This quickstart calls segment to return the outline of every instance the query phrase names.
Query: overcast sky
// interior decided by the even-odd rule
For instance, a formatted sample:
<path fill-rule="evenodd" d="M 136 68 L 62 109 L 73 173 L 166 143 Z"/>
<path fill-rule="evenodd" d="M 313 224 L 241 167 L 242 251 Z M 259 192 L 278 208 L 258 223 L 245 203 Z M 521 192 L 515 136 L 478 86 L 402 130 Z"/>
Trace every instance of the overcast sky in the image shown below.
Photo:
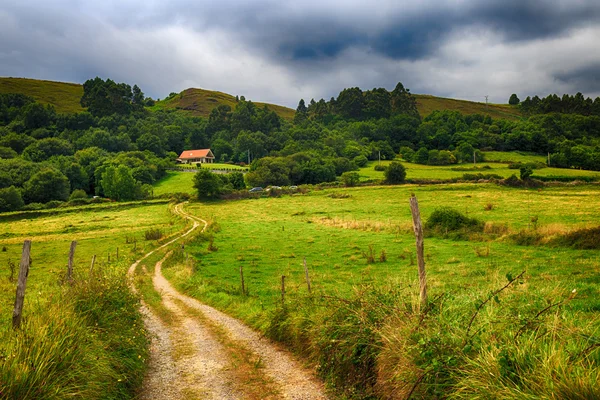
<path fill-rule="evenodd" d="M 159 1 L 155 0 L 0 0 L 0 76 L 25 77 L 81 83 L 96 76 L 139 85 L 147 95 L 157 98 L 192 87 L 216 90 L 258 101 L 278 103 L 295 108 L 300 98 L 308 100 L 336 96 L 343 88 L 357 86 L 364 90 L 382 86 L 391 91 L 399 80 L 413 92 L 485 102 L 486 94 L 491 102 L 506 103 L 511 93 L 516 93 L 523 100 L 526 96 L 583 92 L 585 96 L 600 97 L 600 0 L 374 0 L 370 1 L 342 0 L 222 0 L 218 1 L 186 0 Z"/>

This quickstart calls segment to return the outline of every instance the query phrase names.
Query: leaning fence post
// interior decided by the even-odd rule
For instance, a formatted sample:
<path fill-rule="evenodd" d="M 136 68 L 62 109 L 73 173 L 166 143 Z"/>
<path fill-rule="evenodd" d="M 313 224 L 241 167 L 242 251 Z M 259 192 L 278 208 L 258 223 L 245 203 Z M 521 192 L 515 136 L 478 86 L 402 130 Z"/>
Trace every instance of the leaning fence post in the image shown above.
<path fill-rule="evenodd" d="M 69 257 L 68 262 L 67 279 L 68 281 L 72 281 L 73 269 L 73 262 L 75 250 L 77 243 L 77 241 L 72 241 L 70 247 Z"/>
<path fill-rule="evenodd" d="M 20 265 L 14 310 L 12 321 L 14 330 L 15 329 L 19 328 L 22 320 L 22 311 L 24 303 L 26 284 L 31 261 L 30 255 L 31 245 L 31 240 L 25 240 L 23 246 L 22 255 Z"/>
<path fill-rule="evenodd" d="M 284 305 L 285 299 L 285 275 L 282 275 L 281 278 L 281 293 L 282 305 Z"/>
<path fill-rule="evenodd" d="M 416 239 L 416 244 L 418 267 L 420 290 L 420 305 L 424 308 L 427 302 L 427 283 L 425 266 L 424 255 L 424 249 L 423 230 L 418 203 L 416 196 L 413 194 L 410 199 L 410 204 L 413 221 L 413 226 Z"/>
<path fill-rule="evenodd" d="M 308 293 L 311 294 L 311 284 L 309 276 L 308 268 L 307 267 L 306 259 L 304 256 L 303 265 L 304 263 L 305 277 L 306 281 L 308 290 Z"/>
<path fill-rule="evenodd" d="M 241 285 L 242 295 L 245 295 L 246 292 L 245 287 L 243 271 L 243 267 L 244 266 L 240 265 L 240 269 Z"/>
<path fill-rule="evenodd" d="M 91 263 L 90 268 L 89 274 L 91 275 L 93 271 L 94 266 L 96 258 L 96 255 L 93 255 Z"/>

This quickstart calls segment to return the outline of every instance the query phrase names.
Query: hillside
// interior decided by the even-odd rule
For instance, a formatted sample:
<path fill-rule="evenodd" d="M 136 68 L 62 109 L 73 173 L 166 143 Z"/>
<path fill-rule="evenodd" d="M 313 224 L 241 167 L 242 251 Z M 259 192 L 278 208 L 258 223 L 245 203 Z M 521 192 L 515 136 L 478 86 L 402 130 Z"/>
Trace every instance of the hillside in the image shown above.
<path fill-rule="evenodd" d="M 417 108 L 421 116 L 425 117 L 430 114 L 435 110 L 442 110 L 457 111 L 464 115 L 476 114 L 480 114 L 484 115 L 488 114 L 494 119 L 518 119 L 522 117 L 520 110 L 507 104 L 488 104 L 463 100 L 452 99 L 419 94 L 413 94 L 417 101 Z"/>
<path fill-rule="evenodd" d="M 0 93 L 21 93 L 32 97 L 44 104 L 52 104 L 58 113 L 68 113 L 79 112 L 83 110 L 79 102 L 83 92 L 82 85 L 79 84 L 22 78 L 0 78 Z M 463 114 L 489 114 L 492 118 L 505 119 L 517 119 L 521 117 L 521 113 L 518 109 L 508 105 L 479 103 L 469 101 L 437 97 L 429 95 L 414 94 L 417 101 L 417 108 L 422 117 L 425 117 L 435 110 L 445 110 L 458 111 Z M 202 89 L 191 88 L 185 90 L 178 94 L 157 102 L 152 110 L 171 109 L 180 110 L 191 115 L 207 117 L 213 108 L 221 104 L 225 104 L 235 108 L 235 97 L 229 94 Z M 292 120 L 295 112 L 293 109 L 274 104 L 255 102 L 258 107 L 262 107 L 266 104 L 268 108 L 274 110 L 278 115 L 287 120 Z"/>
<path fill-rule="evenodd" d="M 18 93 L 33 97 L 37 101 L 43 104 L 51 104 L 58 113 L 72 113 L 84 111 L 80 104 L 80 100 L 83 94 L 83 87 L 79 84 L 22 78 L 0 78 L 0 93 Z"/>
<path fill-rule="evenodd" d="M 235 108 L 236 100 L 232 95 L 220 92 L 194 88 L 190 88 L 185 90 L 178 94 L 157 102 L 153 109 L 171 109 L 182 110 L 194 116 L 199 116 L 208 117 L 212 109 L 220 105 L 228 105 L 233 109 Z M 266 103 L 254 102 L 257 106 L 261 108 L 265 105 L 270 109 L 274 111 L 281 117 L 287 120 L 293 120 L 295 110 L 283 106 Z"/>

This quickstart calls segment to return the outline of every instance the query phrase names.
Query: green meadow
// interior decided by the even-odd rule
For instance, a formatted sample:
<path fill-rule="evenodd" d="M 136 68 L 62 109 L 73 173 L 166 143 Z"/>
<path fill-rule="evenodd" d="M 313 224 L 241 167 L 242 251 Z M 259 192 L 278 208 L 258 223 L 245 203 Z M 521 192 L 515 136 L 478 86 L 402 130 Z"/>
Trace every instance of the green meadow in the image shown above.
<path fill-rule="evenodd" d="M 157 245 L 157 240 L 146 240 L 146 231 L 157 230 L 168 236 L 181 230 L 185 222 L 172 214 L 168 202 L 161 201 L 142 203 L 112 203 L 93 206 L 0 214 L 0 376 L 0 398 L 117 398 L 122 399 L 133 398 L 143 379 L 147 359 L 148 342 L 138 310 L 139 299 L 130 292 L 125 275 L 132 261 Z M 14 330 L 11 325 L 16 283 L 24 240 L 31 240 L 31 266 L 28 276 L 21 328 Z M 72 282 L 65 279 L 70 245 L 73 240 L 77 241 L 74 259 L 74 273 Z M 94 269 L 90 272 L 91 260 L 96 255 Z"/>
<path fill-rule="evenodd" d="M 489 184 L 458 184 L 379 186 L 310 190 L 306 193 L 244 200 L 191 203 L 185 210 L 210 221 L 209 233 L 190 239 L 185 246 L 193 261 L 185 263 L 177 251 L 163 272 L 179 289 L 244 320 L 268 336 L 282 342 L 312 362 L 339 398 L 392 398 L 406 396 L 414 384 L 419 397 L 486 398 L 502 392 L 501 398 L 551 396 L 558 386 L 564 396 L 597 395 L 596 383 L 599 378 L 597 341 L 600 328 L 599 251 L 572 248 L 557 240 L 568 234 L 598 227 L 600 185 L 557 185 L 536 189 L 518 189 Z M 423 222 L 441 207 L 449 207 L 486 224 L 481 232 L 453 236 L 429 231 L 425 240 L 425 258 L 431 309 L 419 317 L 415 243 L 408 200 L 413 193 L 418 197 Z M 422 169 L 424 178 L 450 170 Z M 305 258 L 312 289 L 309 294 L 303 263 Z M 246 292 L 241 291 L 241 272 L 244 277 Z M 282 275 L 285 279 L 284 300 L 281 293 Z M 529 237 L 537 238 L 527 246 Z"/>

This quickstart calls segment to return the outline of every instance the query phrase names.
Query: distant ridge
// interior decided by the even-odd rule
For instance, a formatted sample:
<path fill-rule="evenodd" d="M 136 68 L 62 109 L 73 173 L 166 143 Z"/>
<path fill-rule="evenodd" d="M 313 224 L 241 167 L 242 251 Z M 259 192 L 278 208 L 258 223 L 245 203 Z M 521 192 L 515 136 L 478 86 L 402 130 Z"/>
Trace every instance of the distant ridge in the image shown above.
<path fill-rule="evenodd" d="M 0 93 L 21 93 L 32 97 L 42 104 L 52 104 L 58 113 L 72 113 L 84 111 L 80 104 L 80 99 L 83 93 L 83 88 L 80 84 L 21 78 L 0 78 Z M 221 92 L 195 88 L 191 88 L 159 101 L 151 109 L 156 110 L 163 109 L 168 110 L 170 109 L 196 116 L 208 117 L 212 109 L 222 104 L 235 108 L 236 101 L 235 96 Z M 522 117 L 520 110 L 510 105 L 490 104 L 461 100 L 437 97 L 429 95 L 413 94 L 417 101 L 417 108 L 421 116 L 425 117 L 435 110 L 442 110 L 457 111 L 465 115 L 476 114 L 488 114 L 495 119 L 517 119 Z M 287 120 L 293 120 L 295 110 L 284 106 L 259 102 L 253 102 L 259 107 L 267 106 L 281 117 Z"/>

